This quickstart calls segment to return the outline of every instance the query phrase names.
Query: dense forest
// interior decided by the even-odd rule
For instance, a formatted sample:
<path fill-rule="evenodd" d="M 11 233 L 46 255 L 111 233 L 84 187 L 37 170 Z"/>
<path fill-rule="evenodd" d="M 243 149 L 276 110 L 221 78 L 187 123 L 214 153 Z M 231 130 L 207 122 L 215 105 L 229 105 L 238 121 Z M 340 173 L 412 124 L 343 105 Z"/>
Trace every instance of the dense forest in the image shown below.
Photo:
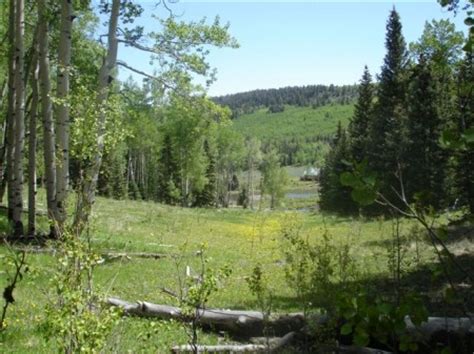
<path fill-rule="evenodd" d="M 384 57 L 379 74 L 365 66 L 359 84 L 293 86 L 210 97 L 208 93 L 217 78 L 210 54 L 223 48 L 238 52 L 239 40 L 219 17 L 194 20 L 175 11 L 176 1 L 100 0 L 5 0 L 0 3 L 0 284 L 0 353 L 201 353 L 205 352 L 316 353 L 472 353 L 474 349 L 474 0 L 438 0 L 439 19 L 427 21 L 418 40 L 408 44 L 403 34 L 403 20 L 395 7 L 387 8 Z M 446 18 L 452 15 L 464 18 L 462 28 Z M 131 52 L 150 66 L 139 67 Z M 247 14 L 249 3 L 238 4 Z"/>
<path fill-rule="evenodd" d="M 308 85 L 310 86 L 292 87 L 287 87 L 276 89 L 264 89 L 216 97 L 212 98 L 214 102 L 224 106 L 228 106 L 232 111 L 233 117 L 237 117 L 243 114 L 253 113 L 257 109 L 261 107 L 267 107 L 270 113 L 275 113 L 284 110 L 284 105 L 301 106 L 310 106 L 314 108 L 330 104 L 348 104 L 353 102 L 357 96 L 357 85 L 347 85 L 341 86 L 327 85 Z"/>
<path fill-rule="evenodd" d="M 359 192 L 351 188 L 351 182 L 340 178 L 341 174 L 356 170 L 362 178 L 374 179 L 362 186 L 359 191 L 369 201 L 375 190 L 384 200 L 403 208 L 407 204 L 415 203 L 421 206 L 431 206 L 437 210 L 456 207 L 467 206 L 472 214 L 474 210 L 474 159 L 471 137 L 474 126 L 473 55 L 466 48 L 463 33 L 456 30 L 453 24 L 446 20 L 427 22 L 422 35 L 418 41 L 407 46 L 402 33 L 402 24 L 398 14 L 394 9 L 388 19 L 385 45 L 387 52 L 375 85 L 366 66 L 360 82 L 359 93 L 354 114 L 347 129 L 339 127 L 326 160 L 321 179 L 321 206 L 324 210 L 348 213 L 358 213 L 359 205 L 351 198 Z"/>

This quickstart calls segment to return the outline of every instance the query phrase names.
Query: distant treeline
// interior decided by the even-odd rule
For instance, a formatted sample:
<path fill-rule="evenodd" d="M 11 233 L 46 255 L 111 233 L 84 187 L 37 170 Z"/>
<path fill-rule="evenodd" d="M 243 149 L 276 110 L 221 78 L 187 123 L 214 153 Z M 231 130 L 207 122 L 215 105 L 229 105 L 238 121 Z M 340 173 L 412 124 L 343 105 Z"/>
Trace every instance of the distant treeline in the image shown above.
<path fill-rule="evenodd" d="M 257 109 L 261 107 L 268 107 L 271 112 L 279 110 L 283 105 L 304 106 L 309 106 L 318 107 L 333 103 L 342 104 L 348 104 L 354 101 L 357 97 L 357 89 L 358 85 L 345 85 L 341 86 L 329 85 L 308 85 L 310 86 L 287 87 L 275 89 L 262 89 L 216 97 L 212 100 L 221 105 L 227 106 L 232 110 L 234 118 L 243 114 L 253 113 Z"/>

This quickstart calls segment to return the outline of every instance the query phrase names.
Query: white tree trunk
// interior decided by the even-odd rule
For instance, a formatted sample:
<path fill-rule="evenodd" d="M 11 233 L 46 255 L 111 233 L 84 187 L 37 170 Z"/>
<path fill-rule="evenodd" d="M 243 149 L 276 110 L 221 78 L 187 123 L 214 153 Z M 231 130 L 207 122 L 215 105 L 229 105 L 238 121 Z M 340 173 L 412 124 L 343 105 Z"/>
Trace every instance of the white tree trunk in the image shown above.
<path fill-rule="evenodd" d="M 78 196 L 74 221 L 74 228 L 77 235 L 81 233 L 88 221 L 92 206 L 95 201 L 95 195 L 99 173 L 102 161 L 105 139 L 106 120 L 105 107 L 109 94 L 110 86 L 114 79 L 116 67 L 118 47 L 117 34 L 117 30 L 120 8 L 120 0 L 113 0 L 109 22 L 108 37 L 108 47 L 107 54 L 99 73 L 99 84 L 97 98 L 98 113 L 97 128 L 97 143 L 96 150 L 89 167 L 86 170 L 81 193 Z"/>
<path fill-rule="evenodd" d="M 7 114 L 6 118 L 2 124 L 2 146 L 0 149 L 0 205 L 3 201 L 3 200 L 6 184 L 6 153 L 8 140 L 7 137 L 7 131 L 9 116 L 8 111 Z"/>
<path fill-rule="evenodd" d="M 37 139 L 36 135 L 37 123 L 38 101 L 38 67 L 37 44 L 35 44 L 35 52 L 33 62 L 31 88 L 32 86 L 32 100 L 29 115 L 29 125 L 28 148 L 28 234 L 35 236 L 36 227 L 35 229 L 36 222 L 36 195 L 37 191 L 36 180 L 36 149 Z"/>
<path fill-rule="evenodd" d="M 306 323 L 303 313 L 276 314 L 267 320 L 264 314 L 258 311 L 215 309 L 206 308 L 198 311 L 199 318 L 198 322 L 200 326 L 209 327 L 217 331 L 225 331 L 241 337 L 252 337 L 264 334 L 265 329 L 278 336 L 283 335 L 291 331 L 296 331 L 301 330 Z M 124 314 L 145 317 L 150 317 L 167 320 L 172 319 L 180 321 L 185 321 L 190 320 L 182 312 L 180 308 L 172 306 L 156 304 L 141 301 L 133 303 L 114 298 L 108 298 L 107 303 L 112 306 L 117 306 L 122 308 Z"/>
<path fill-rule="evenodd" d="M 254 164 L 253 159 L 252 159 L 249 165 L 248 176 L 248 202 L 250 209 L 254 210 Z"/>
<path fill-rule="evenodd" d="M 2 203 L 5 190 L 6 182 L 5 178 L 6 176 L 5 172 L 6 170 L 6 161 L 7 137 L 7 128 L 9 116 L 8 111 L 5 119 L 2 123 L 1 129 L 2 133 L 2 145 L 0 149 L 0 203 Z M 8 77 L 3 81 L 2 88 L 2 96 L 1 94 L 2 102 L 0 103 L 3 107 L 3 102 L 8 95 Z M 7 60 L 9 61 L 10 56 L 7 53 Z M 8 105 L 8 99 L 7 102 Z"/>
<path fill-rule="evenodd" d="M 14 182 L 13 185 L 13 201 L 12 218 L 15 236 L 20 236 L 24 233 L 22 219 L 21 219 L 23 207 L 23 182 L 24 128 L 24 43 L 23 39 L 24 35 L 24 0 L 16 0 L 15 27 L 15 94 L 16 98 L 15 103 L 15 147 L 13 163 Z"/>
<path fill-rule="evenodd" d="M 56 205 L 55 201 L 56 193 L 56 172 L 55 149 L 55 132 L 52 114 L 52 106 L 50 94 L 51 90 L 49 55 L 48 33 L 47 24 L 48 22 L 46 14 L 46 0 L 38 0 L 38 25 L 39 65 L 40 69 L 39 74 L 41 105 L 41 112 L 43 124 L 43 141 L 45 176 L 45 182 L 47 198 L 47 208 L 50 219 L 56 220 Z"/>
<path fill-rule="evenodd" d="M 56 173 L 56 179 L 57 183 L 56 190 L 56 199 L 57 221 L 61 227 L 67 218 L 66 212 L 65 203 L 67 197 L 69 182 L 69 140 L 70 124 L 68 99 L 69 91 L 69 74 L 71 58 L 71 47 L 72 33 L 73 11 L 72 0 L 62 0 L 61 9 L 61 28 L 59 44 L 58 64 L 57 93 L 59 103 L 57 106 L 57 121 L 58 163 Z"/>
<path fill-rule="evenodd" d="M 172 353 L 180 354 L 187 353 L 224 353 L 228 352 L 233 353 L 238 353 L 242 352 L 247 353 L 272 353 L 279 352 L 282 348 L 290 343 L 294 338 L 296 334 L 295 332 L 290 332 L 280 338 L 275 338 L 269 339 L 269 344 L 234 344 L 212 345 L 189 345 L 174 346 L 171 350 Z"/>
<path fill-rule="evenodd" d="M 9 44 L 10 48 L 9 59 L 8 95 L 7 119 L 6 146 L 6 178 L 8 186 L 7 198 L 8 204 L 8 219 L 12 220 L 12 207 L 14 203 L 13 198 L 13 185 L 14 181 L 13 168 L 14 140 L 15 112 L 15 88 L 14 81 L 15 69 L 14 50 L 15 10 L 15 0 L 10 0 L 9 4 L 10 8 L 9 15 L 10 19 L 9 24 Z"/>

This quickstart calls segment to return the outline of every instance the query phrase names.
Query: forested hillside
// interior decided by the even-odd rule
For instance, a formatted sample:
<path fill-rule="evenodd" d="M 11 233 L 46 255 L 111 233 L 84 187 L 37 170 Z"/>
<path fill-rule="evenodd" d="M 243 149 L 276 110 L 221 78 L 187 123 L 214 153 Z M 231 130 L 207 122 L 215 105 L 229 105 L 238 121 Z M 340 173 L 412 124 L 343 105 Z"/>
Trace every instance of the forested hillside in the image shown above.
<path fill-rule="evenodd" d="M 331 104 L 319 107 L 307 107 L 285 106 L 283 112 L 270 113 L 267 109 L 260 109 L 253 113 L 245 114 L 234 119 L 233 128 L 244 136 L 258 138 L 261 142 L 265 151 L 271 146 L 278 150 L 283 165 L 315 165 L 320 167 L 329 148 L 329 144 L 335 135 L 339 123 L 344 127 L 348 126 L 349 120 L 353 113 L 353 105 Z"/>
<path fill-rule="evenodd" d="M 264 89 L 216 97 L 212 98 L 214 102 L 229 107 L 232 111 L 234 117 L 254 112 L 261 107 L 266 107 L 275 112 L 281 110 L 285 105 L 298 106 L 310 106 L 314 108 L 330 104 L 348 104 L 353 102 L 357 96 L 357 85 L 347 85 L 341 86 L 327 85 L 309 85 L 311 86 L 291 87 L 287 87 L 276 89 Z"/>

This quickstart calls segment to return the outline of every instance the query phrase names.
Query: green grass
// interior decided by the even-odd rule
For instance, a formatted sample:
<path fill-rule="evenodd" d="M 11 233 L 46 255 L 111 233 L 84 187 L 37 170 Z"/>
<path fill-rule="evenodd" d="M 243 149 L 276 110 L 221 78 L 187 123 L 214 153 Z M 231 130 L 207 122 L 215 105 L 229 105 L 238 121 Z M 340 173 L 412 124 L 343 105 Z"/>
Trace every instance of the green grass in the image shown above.
<path fill-rule="evenodd" d="M 308 212 L 281 211 L 256 211 L 237 209 L 188 209 L 138 201 L 119 201 L 97 198 L 91 231 L 94 248 L 98 251 L 104 250 L 157 252 L 172 255 L 179 253 L 182 245 L 187 244 L 185 251 L 186 263 L 195 269 L 197 265 L 197 258 L 194 252 L 202 242 L 208 245 L 207 255 L 212 258 L 209 264 L 215 268 L 229 264 L 234 271 L 222 290 L 211 297 L 209 306 L 239 309 L 258 309 L 257 301 L 249 291 L 245 279 L 257 263 L 262 264 L 266 274 L 271 276 L 271 284 L 274 294 L 275 311 L 300 311 L 301 307 L 293 291 L 287 284 L 284 277 L 281 227 L 288 221 L 296 221 L 301 228 L 301 236 L 317 244 L 321 239 L 324 232 L 328 232 L 336 244 L 350 244 L 350 251 L 357 261 L 363 279 L 386 278 L 388 273 L 386 252 L 392 226 L 389 221 L 380 220 L 370 221 L 321 215 Z M 0 352 L 25 353 L 48 353 L 54 351 L 54 342 L 46 342 L 44 306 L 50 301 L 47 295 L 56 260 L 53 256 L 32 254 L 27 257 L 31 270 L 15 292 L 15 302 L 8 315 L 9 328 L 0 336 Z M 106 263 L 95 269 L 94 285 L 109 295 L 131 301 L 142 300 L 159 303 L 174 304 L 174 300 L 160 291 L 161 287 L 176 289 L 176 268 L 172 257 L 157 260 L 136 258 Z M 158 331 L 146 340 L 136 340 L 140 335 L 148 331 L 150 320 L 134 318 L 124 318 L 114 332 L 113 339 L 120 352 L 132 352 L 149 351 L 152 343 L 156 348 L 155 352 L 167 352 L 172 344 L 186 344 L 186 336 L 179 324 L 160 322 Z M 423 245 L 420 249 L 421 265 L 427 266 L 436 260 L 431 248 Z M 212 344 L 218 341 L 216 334 L 202 334 L 200 342 Z M 406 257 L 415 257 L 415 247 L 410 243 Z M 313 186 L 294 184 L 295 189 L 312 190 Z M 413 223 L 405 221 L 403 225 L 404 232 L 408 232 Z M 472 242 L 463 245 L 472 254 Z M 5 225 L 4 216 L 0 216 L 0 225 Z M 3 272 L 0 285 L 6 284 Z M 2 254 L 6 253 L 5 248 L 0 248 Z M 415 270 L 413 263 L 409 268 Z"/>

